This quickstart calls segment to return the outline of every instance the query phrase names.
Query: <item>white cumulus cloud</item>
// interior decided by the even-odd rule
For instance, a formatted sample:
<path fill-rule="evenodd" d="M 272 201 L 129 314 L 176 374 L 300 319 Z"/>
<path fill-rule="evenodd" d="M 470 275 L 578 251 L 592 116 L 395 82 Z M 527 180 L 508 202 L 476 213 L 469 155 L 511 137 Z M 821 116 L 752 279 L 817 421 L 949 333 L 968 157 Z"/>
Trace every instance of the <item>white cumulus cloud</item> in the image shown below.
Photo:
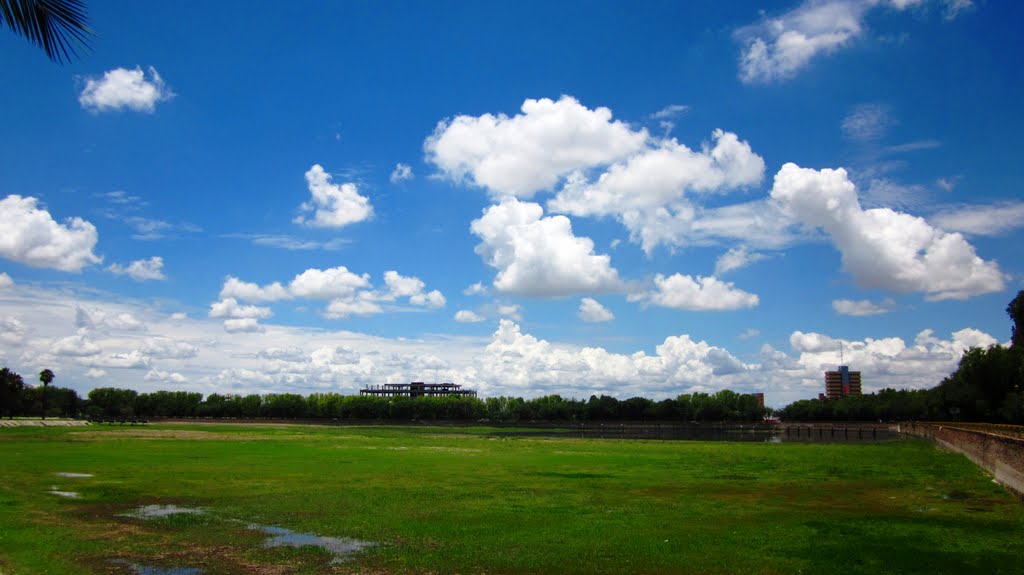
<path fill-rule="evenodd" d="M 7 273 L 0 272 L 0 289 L 3 289 L 11 287 L 15 284 L 13 280 Z"/>
<path fill-rule="evenodd" d="M 476 323 L 485 321 L 486 318 L 470 310 L 458 310 L 454 316 L 455 322 L 466 323 Z"/>
<path fill-rule="evenodd" d="M 675 245 L 680 243 L 676 238 L 686 232 L 696 217 L 695 211 L 686 194 L 725 191 L 758 184 L 762 181 L 765 167 L 763 159 L 753 152 L 749 144 L 733 133 L 717 130 L 712 134 L 713 144 L 707 143 L 698 152 L 672 139 L 664 140 L 657 146 L 635 154 L 622 162 L 613 164 L 592 183 L 580 173 L 573 174 L 559 193 L 548 204 L 549 210 L 580 216 L 615 216 L 628 228 L 633 242 L 640 243 L 648 254 L 660 243 Z M 668 233 L 661 229 L 668 226 Z"/>
<path fill-rule="evenodd" d="M 157 280 L 162 280 L 167 279 L 162 270 L 163 266 L 163 259 L 159 256 L 155 256 L 144 260 L 136 260 L 125 266 L 115 263 L 108 267 L 107 270 L 117 275 L 127 275 L 136 281 Z"/>
<path fill-rule="evenodd" d="M 505 115 L 460 116 L 440 123 L 424 145 L 428 160 L 437 166 L 444 175 L 456 181 L 468 180 L 473 184 L 486 188 L 496 196 L 514 195 L 523 198 L 530 198 L 538 191 L 552 189 L 562 177 L 573 171 L 603 165 L 628 156 L 644 147 L 648 135 L 645 130 L 635 131 L 622 121 L 612 120 L 612 111 L 602 107 L 591 110 L 568 95 L 556 101 L 545 99 L 526 99 L 521 108 L 521 113 L 511 118 Z"/>
<path fill-rule="evenodd" d="M 736 36 L 744 45 L 740 55 L 739 76 L 744 83 L 763 83 L 788 79 L 794 76 L 818 55 L 831 53 L 846 45 L 861 34 L 863 15 L 868 6 L 865 2 L 845 0 L 831 0 L 820 2 L 808 2 L 780 16 L 769 18 L 758 24 L 742 28 L 736 32 Z"/>
<path fill-rule="evenodd" d="M 246 306 L 241 305 L 233 298 L 226 298 L 212 304 L 208 315 L 212 318 L 241 318 L 262 319 L 271 317 L 272 315 L 270 308 L 250 305 Z"/>
<path fill-rule="evenodd" d="M 606 322 L 614 319 L 614 314 L 593 298 L 582 298 L 577 314 L 579 318 L 586 322 Z"/>
<path fill-rule="evenodd" d="M 483 216 L 471 223 L 471 231 L 483 241 L 474 248 L 487 264 L 499 270 L 493 284 L 499 292 L 538 297 L 557 297 L 585 293 L 599 293 L 623 289 L 617 270 L 611 267 L 610 256 L 594 254 L 593 241 L 588 238 L 574 236 L 569 219 L 563 216 L 544 217 L 541 205 L 509 198 L 500 204 L 491 206 L 485 210 Z"/>
<path fill-rule="evenodd" d="M 1002 290 L 1005 284 L 1004 276 L 995 262 L 986 261 L 977 256 L 973 247 L 958 233 L 947 233 L 930 225 L 922 218 L 884 208 L 863 210 L 858 200 L 856 188 L 843 169 L 812 170 L 787 163 L 776 175 L 771 197 L 807 227 L 825 229 L 842 255 L 843 268 L 863 287 L 885 289 L 897 292 L 923 291 L 930 300 L 959 299 Z"/>
<path fill-rule="evenodd" d="M 658 273 L 654 280 L 656 289 L 642 294 L 633 294 L 628 298 L 632 301 L 639 301 L 667 308 L 700 311 L 720 311 L 733 310 L 758 306 L 759 296 L 734 287 L 733 283 L 720 280 L 712 276 L 702 276 L 694 277 L 677 273 L 667 277 Z"/>
<path fill-rule="evenodd" d="M 165 84 L 155 68 L 148 67 L 149 76 L 139 67 L 132 69 L 118 68 L 105 72 L 102 78 L 87 78 L 84 88 L 79 97 L 79 102 L 83 108 L 95 113 L 128 109 L 140 112 L 153 113 L 158 102 L 169 100 L 176 95 Z"/>
<path fill-rule="evenodd" d="M 71 272 L 78 272 L 88 265 L 101 263 L 102 258 L 94 254 L 93 250 L 98 240 L 96 228 L 89 222 L 77 217 L 67 219 L 64 225 L 55 221 L 47 210 L 38 207 L 37 198 L 10 195 L 0 201 L 0 228 L 3 232 L 0 236 L 0 256 L 15 261 L 34 267 L 49 268 Z"/>
<path fill-rule="evenodd" d="M 301 215 L 294 219 L 295 223 L 316 227 L 339 228 L 369 219 L 374 213 L 368 198 L 359 194 L 356 184 L 352 183 L 335 184 L 331 182 L 331 177 L 319 164 L 315 164 L 306 172 L 305 176 L 312 199 L 299 207 L 304 212 L 314 212 L 311 219 Z"/>

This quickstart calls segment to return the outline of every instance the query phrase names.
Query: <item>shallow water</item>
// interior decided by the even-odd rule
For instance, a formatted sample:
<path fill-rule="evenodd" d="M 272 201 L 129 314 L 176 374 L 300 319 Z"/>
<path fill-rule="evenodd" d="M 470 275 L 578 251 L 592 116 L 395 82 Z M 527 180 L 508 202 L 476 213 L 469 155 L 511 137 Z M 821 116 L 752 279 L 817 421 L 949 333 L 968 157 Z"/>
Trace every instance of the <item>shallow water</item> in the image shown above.
<path fill-rule="evenodd" d="M 50 494 L 55 495 L 60 497 L 71 498 L 78 498 L 80 497 L 79 493 L 71 491 L 63 491 L 59 490 L 54 486 L 49 492 Z"/>
<path fill-rule="evenodd" d="M 264 543 L 264 547 L 296 547 L 311 546 L 320 548 L 334 555 L 333 563 L 343 562 L 348 555 L 376 545 L 376 543 L 352 538 L 340 538 L 320 536 L 309 533 L 300 533 L 280 527 L 255 524 L 248 524 L 248 528 L 271 535 Z"/>
<path fill-rule="evenodd" d="M 128 566 L 136 575 L 201 575 L 204 571 L 200 568 L 182 567 L 164 567 L 135 563 L 123 560 L 115 560 L 111 562 Z"/>
<path fill-rule="evenodd" d="M 165 517 L 178 514 L 201 514 L 205 512 L 202 509 L 181 507 L 174 505 L 146 505 L 123 515 L 130 517 L 141 519 L 147 519 Z"/>

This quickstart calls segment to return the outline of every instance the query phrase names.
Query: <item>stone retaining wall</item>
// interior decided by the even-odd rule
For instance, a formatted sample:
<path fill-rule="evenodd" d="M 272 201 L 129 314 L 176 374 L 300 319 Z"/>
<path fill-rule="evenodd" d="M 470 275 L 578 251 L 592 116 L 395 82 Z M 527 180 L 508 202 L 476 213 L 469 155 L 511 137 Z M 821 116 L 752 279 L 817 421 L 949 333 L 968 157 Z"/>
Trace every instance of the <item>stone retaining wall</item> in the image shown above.
<path fill-rule="evenodd" d="M 1020 497 L 1024 497 L 1024 439 L 992 432 L 958 427 L 953 424 L 903 423 L 899 427 L 900 432 L 915 436 L 929 439 L 945 449 L 963 454 L 975 463 L 992 474 L 996 480 Z"/>

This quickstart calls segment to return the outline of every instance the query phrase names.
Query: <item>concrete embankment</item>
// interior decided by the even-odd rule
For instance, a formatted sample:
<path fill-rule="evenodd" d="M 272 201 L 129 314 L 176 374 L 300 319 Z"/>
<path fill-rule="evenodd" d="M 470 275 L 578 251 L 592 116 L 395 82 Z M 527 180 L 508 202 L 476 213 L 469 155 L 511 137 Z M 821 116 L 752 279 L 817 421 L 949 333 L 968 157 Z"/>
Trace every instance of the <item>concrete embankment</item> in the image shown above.
<path fill-rule="evenodd" d="M 945 424 L 931 423 L 904 423 L 899 426 L 899 432 L 931 440 L 943 448 L 963 454 L 975 463 L 992 474 L 997 481 L 1021 497 L 1024 497 L 1024 429 L 1019 427 L 952 423 Z"/>
<path fill-rule="evenodd" d="M 0 427 L 10 427 L 39 426 L 52 427 L 77 426 L 87 426 L 88 422 L 81 420 L 72 420 L 50 419 L 46 420 L 36 419 L 0 419 Z"/>

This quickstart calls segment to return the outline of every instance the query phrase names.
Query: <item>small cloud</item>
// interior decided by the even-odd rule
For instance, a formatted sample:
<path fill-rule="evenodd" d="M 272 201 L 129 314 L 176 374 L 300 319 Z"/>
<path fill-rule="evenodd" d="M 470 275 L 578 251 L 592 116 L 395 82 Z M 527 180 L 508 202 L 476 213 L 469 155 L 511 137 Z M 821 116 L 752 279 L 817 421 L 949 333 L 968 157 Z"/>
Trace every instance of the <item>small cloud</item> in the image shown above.
<path fill-rule="evenodd" d="M 945 0 L 945 6 L 946 8 L 944 16 L 947 21 L 955 20 L 961 13 L 974 9 L 974 4 L 972 0 Z"/>
<path fill-rule="evenodd" d="M 224 320 L 223 325 L 225 331 L 229 333 L 263 333 L 266 329 L 259 324 L 257 318 L 235 318 Z"/>
<path fill-rule="evenodd" d="M 833 300 L 832 307 L 838 314 L 850 316 L 859 317 L 878 315 L 889 313 L 893 309 L 895 302 L 890 299 L 885 300 L 879 304 L 875 304 L 869 300 Z"/>
<path fill-rule="evenodd" d="M 497 309 L 499 315 L 501 316 L 510 318 L 518 321 L 521 319 L 520 308 L 519 304 L 513 304 L 509 305 L 499 305 Z"/>
<path fill-rule="evenodd" d="M 670 276 L 656 275 L 655 280 L 656 289 L 647 293 L 633 294 L 627 297 L 631 301 L 641 301 L 648 304 L 675 309 L 698 311 L 723 311 L 754 307 L 759 304 L 759 296 L 734 287 L 734 283 L 722 281 L 712 276 L 702 276 L 694 277 L 677 273 Z"/>
<path fill-rule="evenodd" d="M 889 114 L 889 107 L 885 105 L 876 103 L 865 103 L 853 107 L 844 119 L 841 126 L 844 136 L 848 139 L 859 142 L 868 142 L 877 140 L 883 137 L 893 122 Z"/>
<path fill-rule="evenodd" d="M 325 241 L 320 241 L 281 234 L 258 234 L 234 233 L 224 235 L 223 237 L 243 239 L 251 241 L 253 245 L 296 251 L 316 250 L 333 251 L 340 250 L 352 244 L 352 240 L 344 238 L 336 238 Z"/>
<path fill-rule="evenodd" d="M 582 298 L 577 316 L 583 321 L 592 323 L 599 322 L 606 322 L 614 319 L 614 314 L 593 298 Z"/>
<path fill-rule="evenodd" d="M 956 185 L 956 177 L 952 178 L 938 178 L 936 181 L 936 185 L 948 192 L 952 191 Z"/>
<path fill-rule="evenodd" d="M 109 203 L 121 205 L 132 205 L 144 203 L 139 196 L 131 195 L 124 191 L 120 190 L 96 194 L 97 197 L 101 197 L 108 201 Z"/>
<path fill-rule="evenodd" d="M 116 263 L 111 265 L 106 269 L 116 275 L 127 275 L 136 281 L 157 280 L 163 280 L 167 277 L 162 273 L 163 261 L 161 256 L 155 256 L 145 260 L 136 260 L 125 266 Z"/>
<path fill-rule="evenodd" d="M 86 376 L 92 379 L 99 379 L 107 375 L 107 371 L 94 367 L 89 369 L 85 373 Z"/>
<path fill-rule="evenodd" d="M 745 246 L 739 246 L 730 249 L 724 254 L 720 256 L 716 262 L 715 271 L 715 276 L 720 276 L 725 273 L 746 267 L 756 262 L 767 258 L 769 256 L 756 252 L 752 252 Z"/>
<path fill-rule="evenodd" d="M 470 296 L 477 295 L 485 295 L 487 292 L 487 288 L 480 282 L 476 282 L 463 290 L 464 295 Z"/>
<path fill-rule="evenodd" d="M 943 230 L 959 232 L 971 235 L 986 236 L 997 236 L 1009 233 L 1024 227 L 1024 202 L 1007 201 L 988 205 L 964 205 L 944 208 L 930 218 L 930 221 Z"/>
<path fill-rule="evenodd" d="M 309 219 L 301 215 L 294 218 L 293 222 L 313 227 L 339 228 L 369 219 L 374 213 L 368 198 L 359 194 L 355 183 L 334 184 L 331 177 L 319 164 L 315 164 L 304 174 L 311 197 L 311 201 L 301 204 L 300 209 L 304 212 L 313 212 L 313 217 Z"/>
<path fill-rule="evenodd" d="M 757 329 L 753 328 L 748 328 L 743 331 L 736 337 L 741 340 L 746 340 L 754 338 L 759 336 L 761 332 Z"/>
<path fill-rule="evenodd" d="M 455 313 L 454 318 L 456 322 L 465 323 L 476 323 L 484 321 L 486 318 L 470 310 L 460 310 Z"/>
<path fill-rule="evenodd" d="M 674 118 L 690 110 L 690 106 L 674 104 L 673 105 L 669 105 L 654 113 L 649 117 L 656 119 L 669 119 Z"/>
<path fill-rule="evenodd" d="M 11 287 L 15 284 L 13 280 L 7 273 L 0 272 L 0 289 L 3 289 Z"/>
<path fill-rule="evenodd" d="M 155 68 L 149 66 L 148 75 L 139 67 L 133 69 L 117 68 L 104 73 L 103 78 L 87 78 L 84 89 L 79 97 L 79 102 L 83 108 L 94 113 L 116 111 L 127 109 L 140 112 L 154 113 L 157 102 L 171 100 L 175 95 L 165 84 Z"/>
<path fill-rule="evenodd" d="M 394 169 L 390 176 L 390 180 L 392 183 L 396 183 L 408 180 L 413 179 L 414 175 L 410 166 L 399 162 Z"/>
<path fill-rule="evenodd" d="M 925 139 L 886 147 L 885 151 L 892 153 L 903 153 L 923 150 L 934 149 L 942 146 L 942 142 L 934 139 Z"/>

